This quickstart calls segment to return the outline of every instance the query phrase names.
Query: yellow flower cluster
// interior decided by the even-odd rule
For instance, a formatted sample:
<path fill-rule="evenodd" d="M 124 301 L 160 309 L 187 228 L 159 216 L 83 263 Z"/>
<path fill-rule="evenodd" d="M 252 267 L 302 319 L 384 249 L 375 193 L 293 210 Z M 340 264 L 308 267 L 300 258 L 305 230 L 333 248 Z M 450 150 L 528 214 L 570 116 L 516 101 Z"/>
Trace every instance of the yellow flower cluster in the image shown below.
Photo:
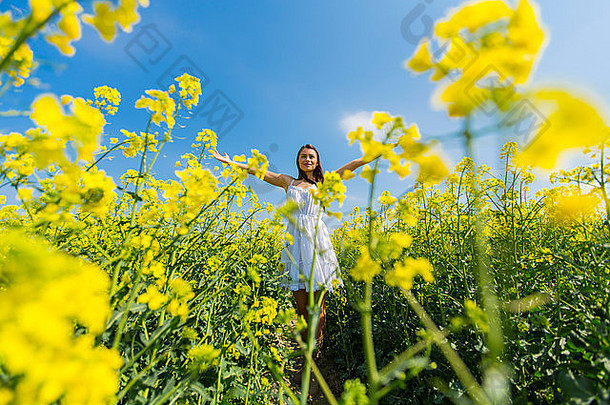
<path fill-rule="evenodd" d="M 17 87 L 21 86 L 29 76 L 33 63 L 33 52 L 27 44 L 23 43 L 15 50 L 9 62 L 4 70 L 13 80 L 13 84 Z M 19 27 L 7 23 L 11 20 L 10 11 L 0 15 L 0 60 L 6 58 L 11 49 L 15 45 L 15 41 L 12 37 L 16 37 L 19 31 Z M 1 79 L 0 84 L 2 84 Z"/>
<path fill-rule="evenodd" d="M 168 297 L 160 292 L 158 286 L 154 285 L 147 286 L 147 290 L 138 297 L 137 302 L 147 304 L 149 309 L 154 311 L 159 309 L 168 302 Z"/>
<path fill-rule="evenodd" d="M 429 283 L 433 282 L 434 279 L 432 273 L 432 266 L 426 258 L 419 258 L 415 259 L 408 256 L 404 261 L 395 265 L 394 268 L 387 273 L 385 278 L 388 285 L 392 286 L 396 286 L 409 291 L 413 285 L 413 280 L 417 275 L 421 275 L 424 280 Z"/>
<path fill-rule="evenodd" d="M 188 301 L 194 298 L 195 294 L 193 293 L 191 285 L 186 281 L 179 277 L 171 280 L 169 287 L 171 295 L 170 294 L 171 299 L 168 306 L 168 312 L 174 316 L 180 316 L 184 321 L 189 312 Z"/>
<path fill-rule="evenodd" d="M 517 163 L 521 165 L 533 165 L 548 169 L 554 168 L 557 164 L 560 153 L 565 149 L 589 147 L 599 144 L 610 138 L 610 129 L 600 111 L 583 97 L 576 96 L 563 90 L 555 89 L 544 89 L 529 93 L 528 97 L 545 115 L 545 122 L 530 142 L 517 157 Z"/>
<path fill-rule="evenodd" d="M 425 184 L 436 184 L 442 181 L 449 173 L 448 169 L 442 159 L 436 155 L 431 155 L 427 156 L 420 156 L 415 159 L 419 168 L 418 176 L 416 180 L 418 183 Z"/>
<path fill-rule="evenodd" d="M 449 116 L 462 117 L 470 114 L 478 107 L 489 100 L 494 101 L 500 109 L 508 107 L 508 102 L 514 94 L 514 85 L 526 83 L 543 44 L 544 32 L 539 23 L 533 5 L 527 0 L 520 0 L 516 9 L 512 9 L 502 0 L 488 0 L 468 4 L 452 11 L 447 18 L 436 23 L 434 30 L 435 38 L 423 40 L 412 58 L 406 62 L 406 67 L 416 73 L 435 70 L 431 80 L 437 81 L 449 76 L 454 78 L 452 82 L 440 90 L 440 101 L 448 106 Z M 432 40 L 436 40 L 449 49 L 440 60 L 433 60 Z M 484 86 L 489 79 L 497 81 L 494 86 Z"/>
<path fill-rule="evenodd" d="M 120 145 L 119 147 L 125 157 L 136 157 L 140 153 L 145 153 L 146 151 L 155 152 L 157 151 L 158 140 L 156 138 L 154 133 L 146 133 L 141 131 L 139 135 L 134 132 L 128 131 L 124 129 L 121 129 L 121 133 L 125 136 L 124 145 Z"/>
<path fill-rule="evenodd" d="M 220 350 L 215 348 L 211 345 L 203 343 L 189 349 L 188 354 L 187 354 L 190 365 L 191 370 L 197 373 L 200 373 L 211 367 L 212 367 L 218 364 L 220 355 Z"/>
<path fill-rule="evenodd" d="M 356 140 L 360 142 L 364 153 L 363 159 L 368 162 L 380 156 L 390 162 L 389 171 L 394 172 L 403 178 L 411 173 L 411 161 L 419 165 L 419 173 L 417 181 L 421 183 L 438 183 L 447 175 L 448 170 L 442 160 L 436 155 L 429 153 L 431 145 L 418 141 L 421 137 L 418 127 L 413 123 L 408 129 L 404 125 L 402 117 L 392 117 L 386 113 L 375 111 L 371 122 L 379 129 L 388 129 L 382 142 L 375 140 L 371 131 L 364 131 L 361 126 L 347 135 L 351 145 Z M 371 183 L 378 170 L 365 165 L 360 175 Z M 396 153 L 392 150 L 398 145 L 402 148 L 402 153 Z M 398 138 L 395 144 L 387 141 Z"/>
<path fill-rule="evenodd" d="M 118 110 L 118 106 L 121 100 L 121 95 L 118 90 L 105 85 L 103 86 L 99 86 L 94 89 L 95 105 L 99 110 L 104 110 L 110 115 L 114 115 Z"/>
<path fill-rule="evenodd" d="M 112 41 L 116 35 L 116 27 L 117 23 L 121 27 L 123 31 L 128 32 L 132 30 L 133 25 L 139 22 L 138 6 L 146 7 L 150 4 L 148 0 L 120 0 L 116 7 L 109 1 L 99 1 L 94 3 L 95 11 L 95 15 L 84 15 L 83 21 L 95 27 L 103 38 L 107 41 Z M 47 2 L 47 0 L 38 0 L 38 2 Z"/>
<path fill-rule="evenodd" d="M 79 159 L 90 161 L 99 144 L 99 137 L 106 122 L 101 112 L 97 109 L 91 106 L 82 98 L 74 98 L 71 102 L 73 109 L 72 114 L 64 114 L 62 104 L 52 95 L 42 95 L 37 98 L 32 105 L 31 119 L 40 127 L 46 129 L 46 133 L 41 131 L 36 134 L 44 139 L 32 139 L 32 143 L 45 140 L 45 148 L 39 148 L 39 154 L 33 154 L 37 159 L 37 167 L 41 168 L 46 166 L 52 158 L 55 163 L 61 163 L 64 159 L 54 154 L 59 146 L 63 147 L 68 140 L 74 144 Z M 47 156 L 43 151 L 49 151 Z"/>
<path fill-rule="evenodd" d="M 104 171 L 94 169 L 81 173 L 80 183 L 78 183 L 79 187 L 80 200 L 78 201 L 83 211 L 95 213 L 101 216 L 105 214 L 116 197 L 114 190 L 115 186 L 113 179 L 105 175 Z M 63 193 L 58 190 L 60 197 Z"/>
<path fill-rule="evenodd" d="M 48 35 L 44 37 L 48 42 L 54 45 L 64 54 L 72 56 L 76 52 L 70 42 L 79 40 L 81 36 L 81 30 L 80 21 L 78 17 L 83 10 L 81 6 L 76 2 L 59 1 L 52 2 L 61 7 L 60 13 L 60 20 L 57 25 L 61 33 L 57 32 Z M 45 12 L 51 8 L 51 2 L 47 0 L 36 0 L 31 1 L 33 13 L 39 13 L 46 8 Z"/>
<path fill-rule="evenodd" d="M 289 222 L 295 223 L 294 214 L 299 210 L 299 204 L 293 200 L 287 199 L 285 203 L 279 206 L 276 210 L 276 218 L 280 218 L 282 217 L 286 218 Z M 294 239 L 291 234 L 291 240 L 295 240 Z"/>
<path fill-rule="evenodd" d="M 478 329 L 483 333 L 487 333 L 489 331 L 488 316 L 486 312 L 477 305 L 477 303 L 471 300 L 466 300 L 464 304 L 465 311 L 468 318 L 471 323 Z"/>
<path fill-rule="evenodd" d="M 268 162 L 267 157 L 256 149 L 251 149 L 252 155 L 247 162 L 248 170 L 253 170 L 253 174 L 260 179 L 264 178 L 266 172 L 268 168 Z M 247 172 L 243 170 L 243 175 L 247 177 Z"/>
<path fill-rule="evenodd" d="M 24 135 L 17 133 L 6 135 L 0 135 L 0 155 L 6 159 L 1 166 L 6 169 L 5 174 L 14 186 L 18 188 L 18 194 L 24 203 L 33 199 L 32 188 L 19 186 L 30 183 L 32 176 L 42 177 L 39 189 L 43 194 L 36 200 L 28 205 L 37 208 L 29 213 L 41 222 L 68 219 L 67 213 L 76 205 L 80 205 L 80 210 L 104 216 L 115 197 L 113 180 L 102 171 L 94 167 L 87 169 L 80 166 L 92 161 L 94 152 L 99 149 L 99 138 L 106 121 L 100 111 L 81 98 L 64 97 L 71 110 L 67 115 L 64 111 L 64 107 L 53 95 L 44 95 L 37 98 L 32 105 L 31 119 L 39 126 L 27 130 Z M 68 146 L 74 148 L 74 154 L 67 151 Z M 42 176 L 38 176 L 37 170 L 44 170 Z M 73 162 L 71 155 L 77 156 Z"/>
<path fill-rule="evenodd" d="M 252 281 L 257 288 L 261 282 L 261 278 L 257 271 L 257 268 L 267 263 L 267 258 L 260 254 L 254 254 L 248 261 L 248 265 L 246 269 L 246 272 L 248 276 Z"/>
<path fill-rule="evenodd" d="M 202 94 L 201 89 L 200 79 L 196 77 L 190 75 L 184 72 L 181 76 L 174 78 L 178 83 L 180 88 L 179 93 L 180 99 L 182 103 L 186 108 L 190 110 L 194 106 L 198 104 L 200 95 Z M 170 88 L 170 93 L 173 93 L 173 88 Z"/>
<path fill-rule="evenodd" d="M 151 119 L 156 125 L 160 126 L 161 122 L 165 122 L 170 130 L 175 124 L 175 120 L 174 116 L 176 105 L 174 100 L 168 92 L 155 89 L 151 89 L 144 92 L 151 97 L 143 96 L 135 102 L 135 108 L 145 108 L 153 113 Z"/>
<path fill-rule="evenodd" d="M 573 95 L 564 90 L 552 88 L 526 92 L 519 92 L 518 86 L 526 83 L 540 54 L 544 41 L 545 33 L 539 21 L 535 7 L 529 0 L 521 0 L 514 9 L 501 0 L 489 0 L 471 3 L 454 10 L 447 18 L 436 23 L 433 38 L 423 40 L 413 56 L 406 62 L 406 67 L 416 73 L 433 70 L 432 81 L 450 78 L 438 92 L 438 100 L 447 107 L 450 116 L 463 117 L 470 115 L 478 108 L 487 108 L 486 104 L 491 103 L 501 112 L 506 114 L 502 125 L 528 125 L 520 123 L 534 118 L 533 129 L 535 134 L 518 158 L 518 163 L 523 166 L 532 165 L 550 169 L 556 166 L 559 154 L 566 149 L 596 145 L 610 136 L 610 128 L 596 107 L 582 97 Z M 432 56 L 443 52 L 432 50 L 435 42 L 447 50 L 440 59 Z M 518 103 L 523 100 L 527 100 L 527 113 Z M 436 167 L 435 162 L 429 161 L 429 167 Z"/>
<path fill-rule="evenodd" d="M 82 211 L 89 212 L 102 216 L 108 212 L 111 203 L 116 197 L 114 181 L 101 170 L 93 169 L 89 171 L 84 171 L 74 166 L 65 166 L 63 172 L 56 175 L 46 183 L 41 201 L 46 202 L 45 206 L 38 212 L 41 214 L 41 220 L 52 220 L 58 210 L 62 207 L 64 211 L 68 211 L 72 206 L 79 205 Z"/>
<path fill-rule="evenodd" d="M 324 180 L 322 183 L 318 183 L 316 189 L 310 189 L 309 191 L 312 195 L 314 201 L 318 203 L 327 210 L 326 213 L 334 216 L 340 221 L 342 214 L 329 211 L 330 205 L 333 201 L 338 201 L 340 205 L 341 205 L 345 197 L 346 188 L 339 174 L 335 172 L 329 172 L 327 171 L 324 176 Z"/>
<path fill-rule="evenodd" d="M 215 132 L 209 129 L 203 129 L 197 134 L 196 141 L 198 142 L 202 142 L 203 144 L 202 150 L 215 150 L 217 146 L 217 136 Z"/>
<path fill-rule="evenodd" d="M 358 259 L 355 267 L 351 269 L 350 273 L 353 279 L 359 281 L 371 282 L 374 276 L 380 273 L 381 269 L 381 266 L 371 258 L 367 245 L 360 248 L 360 255 Z"/>
<path fill-rule="evenodd" d="M 391 205 L 397 202 L 398 200 L 397 198 L 393 197 L 389 191 L 385 190 L 379 198 L 378 201 L 384 206 Z"/>
<path fill-rule="evenodd" d="M 594 215 L 596 209 L 599 205 L 601 201 L 596 195 L 592 194 L 580 195 L 582 194 L 572 194 L 574 195 L 559 196 L 556 201 L 555 212 L 554 218 L 559 221 L 572 220 L 580 220 Z"/>
<path fill-rule="evenodd" d="M 177 208 L 182 210 L 184 215 L 184 220 L 190 220 L 197 214 L 204 205 L 216 196 L 217 192 L 216 186 L 217 180 L 211 172 L 207 169 L 203 169 L 201 165 L 197 160 L 190 158 L 187 163 L 187 167 L 183 170 L 174 172 L 181 181 L 181 187 L 172 189 L 166 189 L 166 196 L 172 200 L 172 204 Z"/>
<path fill-rule="evenodd" d="M 255 299 L 248 311 L 243 318 L 244 325 L 249 328 L 251 324 L 260 324 L 260 328 L 256 329 L 255 336 L 259 336 L 271 333 L 269 328 L 273 323 L 278 314 L 278 302 L 272 298 L 264 296 L 260 299 L 262 300 Z"/>
<path fill-rule="evenodd" d="M 165 273 L 165 268 L 163 264 L 156 261 L 152 261 L 143 267 L 142 272 L 145 275 L 150 275 L 157 279 L 160 279 L 164 277 Z M 149 248 L 152 244 L 152 243 L 148 246 Z"/>
<path fill-rule="evenodd" d="M 409 248 L 412 244 L 413 240 L 412 236 L 402 233 L 392 233 L 390 236 L 390 241 L 397 245 L 398 246 L 403 249 Z"/>
<path fill-rule="evenodd" d="M 114 350 L 94 346 L 94 336 L 104 331 L 110 314 L 109 299 L 107 291 L 109 284 L 108 276 L 96 267 L 63 254 L 50 251 L 48 246 L 31 239 L 23 233 L 5 231 L 0 238 L 0 363 L 8 373 L 16 378 L 17 383 L 14 391 L 3 390 L 1 403 L 40 404 L 51 404 L 62 398 L 63 404 L 106 404 L 118 389 L 119 383 L 117 369 L 123 364 L 119 354 Z M 75 337 L 75 325 L 79 326 L 79 334 Z"/>
<path fill-rule="evenodd" d="M 18 184 L 23 177 L 27 178 L 34 173 L 36 166 L 36 162 L 34 156 L 30 153 L 24 152 L 20 153 L 20 148 L 17 149 L 16 146 L 25 144 L 25 138 L 20 134 L 16 133 L 12 133 L 9 135 L 0 135 L 0 150 L 6 158 L 5 162 L 3 162 L 3 167 L 7 169 L 6 176 L 12 180 L 16 180 Z M 14 151 L 18 153 L 10 153 Z"/>
<path fill-rule="evenodd" d="M 82 14 L 83 8 L 77 1 L 63 0 L 29 0 L 31 14 L 26 14 L 21 18 L 14 18 L 10 11 L 0 14 L 0 60 L 7 60 L 2 70 L 7 73 L 13 80 L 13 85 L 20 87 L 29 76 L 33 63 L 33 53 L 27 43 L 28 39 L 41 31 L 46 41 L 57 47 L 60 52 L 71 56 L 76 52 L 71 44 L 81 38 L 81 20 L 94 26 L 104 39 L 111 41 L 116 36 L 116 24 L 118 23 L 124 31 L 130 31 L 139 18 L 137 11 L 139 6 L 148 6 L 148 0 L 121 0 L 115 8 L 110 1 L 99 1 L 94 3 L 95 11 L 94 15 Z M 51 20 L 55 22 L 56 30 L 50 27 Z"/>
<path fill-rule="evenodd" d="M 172 279 L 169 284 L 169 288 L 165 294 L 158 289 L 163 287 L 165 279 L 162 276 L 157 282 L 157 284 L 148 286 L 145 292 L 139 295 L 137 301 L 139 303 L 146 303 L 151 310 L 158 310 L 167 304 L 167 311 L 173 316 L 179 316 L 185 320 L 189 312 L 188 301 L 195 297 L 192 288 L 188 282 L 179 277 Z"/>

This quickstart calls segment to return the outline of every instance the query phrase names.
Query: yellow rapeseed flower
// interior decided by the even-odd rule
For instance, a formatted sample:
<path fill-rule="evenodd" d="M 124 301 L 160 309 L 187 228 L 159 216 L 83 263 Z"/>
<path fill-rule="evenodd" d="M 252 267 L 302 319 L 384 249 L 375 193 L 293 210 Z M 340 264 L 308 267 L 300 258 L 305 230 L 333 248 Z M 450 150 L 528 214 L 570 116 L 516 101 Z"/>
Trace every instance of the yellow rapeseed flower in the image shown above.
<path fill-rule="evenodd" d="M 372 183 L 375 175 L 379 173 L 379 170 L 375 169 L 373 169 L 368 165 L 366 165 L 362 170 L 360 175 L 370 183 Z"/>
<path fill-rule="evenodd" d="M 194 106 L 198 104 L 201 93 L 201 88 L 200 79 L 190 75 L 185 72 L 181 76 L 174 78 L 179 84 L 180 89 L 179 94 L 183 104 L 190 110 Z"/>
<path fill-rule="evenodd" d="M 407 248 L 411 246 L 413 240 L 412 236 L 407 234 L 401 233 L 394 233 L 390 235 L 390 240 L 396 244 L 403 248 Z"/>
<path fill-rule="evenodd" d="M 0 356 L 5 373 L 14 377 L 15 389 L 8 396 L 12 397 L 12 403 L 26 404 L 53 403 L 61 399 L 62 403 L 78 403 L 101 404 L 108 403 L 119 387 L 118 369 L 123 363 L 117 351 L 94 345 L 95 336 L 105 330 L 107 320 L 111 314 L 108 293 L 110 281 L 106 273 L 96 267 L 61 253 L 51 251 L 48 245 L 32 239 L 21 232 L 5 231 L 0 237 Z M 75 336 L 75 323 L 85 328 L 80 331 L 79 336 Z"/>
<path fill-rule="evenodd" d="M 31 69 L 33 65 L 33 53 L 28 45 L 24 43 L 15 51 L 10 59 L 10 61 L 5 68 L 5 72 L 13 79 L 13 86 L 18 87 L 25 83 L 25 79 L 29 77 Z M 13 45 L 15 40 L 7 35 L 6 30 L 3 36 L 0 36 L 0 56 L 4 56 Z M 3 30 L 6 28 L 3 25 Z"/>
<path fill-rule="evenodd" d="M 160 308 L 168 302 L 169 298 L 160 292 L 156 285 L 152 285 L 147 287 L 146 291 L 138 297 L 137 302 L 140 303 L 146 303 L 151 310 L 156 310 Z"/>
<path fill-rule="evenodd" d="M 442 160 L 436 155 L 431 155 L 427 156 L 420 156 L 415 159 L 419 167 L 419 172 L 416 181 L 420 183 L 431 184 L 436 184 L 442 181 L 449 173 L 448 169 Z"/>
<path fill-rule="evenodd" d="M 408 68 L 414 72 L 417 73 L 425 72 L 433 67 L 431 56 L 429 50 L 429 40 L 426 39 L 419 44 L 415 52 L 413 57 L 409 60 L 405 62 L 405 67 Z"/>
<path fill-rule="evenodd" d="M 326 171 L 324 177 L 324 182 L 318 184 L 317 189 L 311 189 L 312 197 L 316 201 L 322 206 L 328 209 L 333 201 L 338 201 L 341 205 L 345 197 L 346 189 L 340 175 L 336 172 L 330 172 Z"/>
<path fill-rule="evenodd" d="M 75 98 L 72 100 L 73 110 L 73 115 L 68 115 L 64 114 L 62 104 L 52 95 L 42 95 L 37 98 L 32 105 L 31 119 L 37 123 L 40 127 L 46 128 L 54 141 L 56 140 L 61 146 L 67 141 L 73 141 L 79 158 L 88 161 L 92 160 L 92 154 L 99 146 L 99 140 L 105 121 L 103 116 L 100 111 L 95 108 L 90 106 L 81 98 Z"/>
<path fill-rule="evenodd" d="M 378 200 L 382 205 L 390 205 L 395 203 L 398 201 L 397 198 L 393 197 L 388 190 L 384 190 Z"/>
<path fill-rule="evenodd" d="M 351 170 L 347 169 L 342 173 L 341 178 L 341 179 L 346 181 L 347 180 L 351 179 L 355 177 L 355 175 Z"/>
<path fill-rule="evenodd" d="M 99 110 L 105 110 L 108 114 L 113 115 L 118 111 L 118 106 L 121 100 L 121 95 L 117 89 L 106 86 L 99 86 L 94 89 L 95 105 Z"/>
<path fill-rule="evenodd" d="M 60 13 L 60 20 L 57 26 L 61 32 L 52 33 L 45 36 L 46 41 L 56 46 L 62 53 L 71 56 L 76 52 L 70 42 L 79 40 L 81 36 L 81 30 L 80 21 L 78 16 L 83 10 L 80 4 L 73 2 L 63 7 Z"/>
<path fill-rule="evenodd" d="M 598 197 L 592 194 L 583 195 L 575 194 L 577 195 L 561 196 L 557 198 L 554 216 L 555 220 L 577 220 L 592 216 L 595 212 L 595 210 L 599 205 L 601 201 Z"/>
<path fill-rule="evenodd" d="M 588 147 L 599 144 L 610 136 L 610 129 L 596 107 L 583 98 L 578 97 L 562 90 L 544 89 L 532 93 L 530 98 L 544 115 L 543 121 L 538 123 L 538 133 L 517 156 L 517 162 L 522 165 L 530 165 L 550 169 L 555 167 L 560 153 L 566 149 L 582 147 Z"/>
<path fill-rule="evenodd" d="M 382 112 L 376 111 L 373 114 L 373 118 L 371 122 L 373 124 L 378 128 L 376 129 L 381 129 L 385 124 L 392 121 L 392 117 L 390 117 L 386 112 Z"/>
<path fill-rule="evenodd" d="M 355 267 L 351 269 L 350 273 L 353 279 L 359 281 L 371 282 L 374 276 L 378 274 L 381 270 L 380 265 L 371 258 L 368 248 L 365 246 L 360 247 L 360 255 L 358 259 Z"/>
<path fill-rule="evenodd" d="M 161 122 L 165 122 L 170 130 L 172 129 L 175 123 L 174 113 L 175 111 L 175 102 L 167 92 L 154 89 L 144 91 L 145 93 L 152 97 L 141 96 L 141 98 L 136 101 L 135 106 L 137 108 L 145 108 L 153 113 L 152 120 L 155 124 L 160 126 Z"/>
<path fill-rule="evenodd" d="M 516 10 L 512 17 L 508 25 L 508 38 L 513 45 L 526 49 L 529 54 L 534 54 L 540 50 L 544 40 L 544 32 L 538 23 L 538 17 L 534 8 L 535 4 L 531 4 L 528 0 L 520 0 Z"/>
<path fill-rule="evenodd" d="M 432 82 L 451 76 L 452 80 L 446 82 L 438 89 L 435 98 L 440 104 L 447 107 L 449 115 L 455 117 L 467 116 L 487 102 L 492 102 L 501 111 L 505 111 L 514 103 L 515 85 L 526 83 L 530 76 L 543 44 L 545 35 L 533 6 L 528 0 L 520 0 L 518 5 L 514 10 L 502 0 L 486 0 L 469 3 L 452 10 L 446 18 L 436 23 L 433 38 L 424 40 L 418 47 L 413 56 L 405 63 L 405 67 L 417 73 L 433 70 Z M 434 61 L 429 51 L 430 42 L 437 42 L 445 55 Z M 494 80 L 495 84 L 489 86 L 489 80 Z"/>
<path fill-rule="evenodd" d="M 217 365 L 219 360 L 220 354 L 221 353 L 219 349 L 215 349 L 212 345 L 204 343 L 195 346 L 188 351 L 187 355 L 190 362 L 190 366 L 193 371 L 200 373 L 211 367 Z"/>
<path fill-rule="evenodd" d="M 268 166 L 268 162 L 267 157 L 256 149 L 251 149 L 252 157 L 249 158 L 247 164 L 249 170 L 253 170 L 253 174 L 258 178 L 263 179 L 267 171 Z"/>
<path fill-rule="evenodd" d="M 396 264 L 393 269 L 386 274 L 385 278 L 388 285 L 393 286 L 397 286 L 403 289 L 408 290 L 412 289 L 414 276 L 420 275 L 425 281 L 430 283 L 433 282 L 432 266 L 427 259 L 423 258 L 413 259 L 415 258 L 407 258 L 401 263 Z"/>
<path fill-rule="evenodd" d="M 112 41 L 115 37 L 117 32 L 116 25 L 119 25 L 123 31 L 128 32 L 132 30 L 133 25 L 139 21 L 140 17 L 138 13 L 138 6 L 148 7 L 149 0 L 121 0 L 115 8 L 110 1 L 99 1 L 94 3 L 94 15 L 84 15 L 83 21 L 95 27 L 105 41 Z"/>

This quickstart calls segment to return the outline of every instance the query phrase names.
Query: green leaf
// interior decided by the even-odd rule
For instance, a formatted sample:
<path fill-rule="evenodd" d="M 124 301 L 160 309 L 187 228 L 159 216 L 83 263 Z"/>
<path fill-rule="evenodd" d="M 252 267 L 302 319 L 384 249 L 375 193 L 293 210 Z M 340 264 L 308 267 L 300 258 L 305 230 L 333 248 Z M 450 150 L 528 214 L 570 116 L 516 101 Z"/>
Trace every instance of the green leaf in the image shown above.
<path fill-rule="evenodd" d="M 592 403 L 596 399 L 595 386 L 594 382 L 586 378 L 574 375 L 570 369 L 566 372 L 561 372 L 558 379 L 559 385 L 568 397 L 577 405 L 587 405 Z"/>

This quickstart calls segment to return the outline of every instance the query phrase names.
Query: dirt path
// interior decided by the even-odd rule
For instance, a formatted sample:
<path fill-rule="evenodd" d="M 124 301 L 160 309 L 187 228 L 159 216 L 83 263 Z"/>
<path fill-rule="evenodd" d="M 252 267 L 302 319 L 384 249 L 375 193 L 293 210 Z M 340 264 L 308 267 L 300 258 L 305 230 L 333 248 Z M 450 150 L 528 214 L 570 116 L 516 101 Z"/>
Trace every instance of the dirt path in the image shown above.
<path fill-rule="evenodd" d="M 343 383 L 334 360 L 335 356 L 332 352 L 323 351 L 313 360 L 321 372 L 326 382 L 336 399 L 340 398 L 343 388 Z M 304 360 L 302 356 L 296 356 L 290 362 L 286 373 L 289 380 L 290 387 L 296 392 L 300 392 L 302 371 L 304 367 Z M 329 403 L 326 398 L 318 382 L 314 379 L 310 384 L 310 404 L 315 405 L 324 405 Z M 296 354 L 298 347 L 295 342 L 293 350 Z"/>

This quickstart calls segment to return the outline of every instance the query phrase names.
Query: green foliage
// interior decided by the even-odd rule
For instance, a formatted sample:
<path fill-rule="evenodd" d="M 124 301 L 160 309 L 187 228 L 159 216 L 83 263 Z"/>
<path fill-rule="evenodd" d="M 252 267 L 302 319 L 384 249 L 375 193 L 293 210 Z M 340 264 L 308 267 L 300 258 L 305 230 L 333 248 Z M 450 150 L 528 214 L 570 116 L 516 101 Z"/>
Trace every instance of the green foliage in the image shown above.
<path fill-rule="evenodd" d="M 480 202 L 490 270 L 495 280 L 494 288 L 502 304 L 502 321 L 506 345 L 503 360 L 508 367 L 514 403 L 605 403 L 608 399 L 609 372 L 610 294 L 609 266 L 607 249 L 608 231 L 605 215 L 582 220 L 558 221 L 551 215 L 556 205 L 545 190 L 534 196 L 527 188 L 534 176 L 512 165 L 511 158 L 515 146 L 508 144 L 502 155 L 506 162 L 506 173 L 494 176 L 484 167 L 478 169 L 475 179 L 485 198 Z M 436 188 L 419 188 L 406 195 L 392 209 L 384 206 L 373 212 L 373 229 L 377 238 L 396 232 L 405 232 L 413 236 L 414 242 L 405 254 L 416 257 L 426 257 L 434 266 L 435 283 L 417 282 L 411 290 L 436 324 L 444 326 L 452 345 L 475 375 L 482 378 L 484 367 L 482 360 L 489 351 L 485 338 L 488 328 L 486 316 L 475 303 L 481 300 L 473 260 L 475 244 L 472 191 L 465 185 L 471 166 L 466 160 L 459 164 L 443 185 Z M 387 287 L 381 274 L 373 280 L 373 331 L 377 364 L 383 367 L 402 351 L 412 346 L 422 337 L 426 339 L 419 320 L 398 290 Z M 366 378 L 357 309 L 352 306 L 360 290 L 345 288 L 330 296 L 328 325 L 342 374 L 346 378 Z M 394 404 L 443 403 L 465 391 L 441 352 L 429 344 L 425 352 L 436 367 L 427 369 L 404 383 L 404 387 L 389 394 L 382 403 Z M 334 235 L 335 245 L 342 268 L 353 268 L 358 246 L 367 230 L 368 222 L 365 216 L 353 215 Z M 416 209 L 417 223 L 407 226 L 400 204 Z"/>

